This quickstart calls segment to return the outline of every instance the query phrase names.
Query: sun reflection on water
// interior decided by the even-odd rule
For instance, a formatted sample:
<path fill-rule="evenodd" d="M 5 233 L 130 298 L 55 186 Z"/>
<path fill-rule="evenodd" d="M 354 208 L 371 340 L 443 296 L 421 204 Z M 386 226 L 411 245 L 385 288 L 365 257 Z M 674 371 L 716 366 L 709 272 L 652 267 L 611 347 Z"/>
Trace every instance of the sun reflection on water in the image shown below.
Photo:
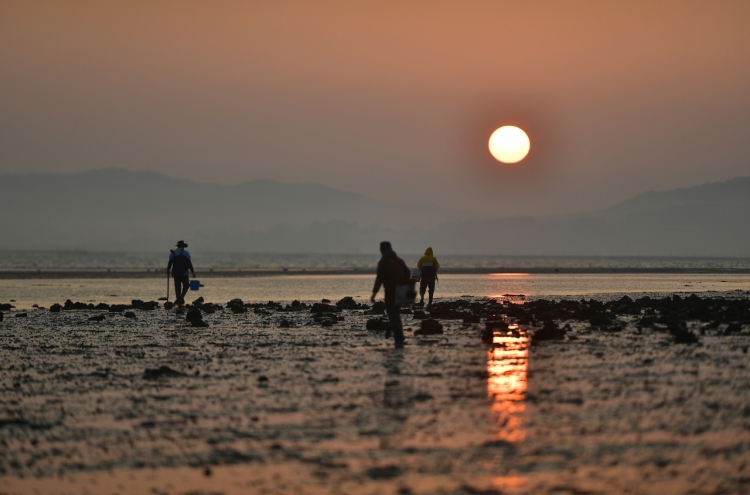
<path fill-rule="evenodd" d="M 493 439 L 511 442 L 519 442 L 525 440 L 525 433 L 522 426 L 522 414 L 525 409 L 524 401 L 527 387 L 528 351 L 528 336 L 519 330 L 518 325 L 509 325 L 509 332 L 496 332 L 493 337 L 493 346 L 488 352 L 487 368 L 488 374 L 488 395 L 492 403 L 491 410 L 499 428 Z"/>

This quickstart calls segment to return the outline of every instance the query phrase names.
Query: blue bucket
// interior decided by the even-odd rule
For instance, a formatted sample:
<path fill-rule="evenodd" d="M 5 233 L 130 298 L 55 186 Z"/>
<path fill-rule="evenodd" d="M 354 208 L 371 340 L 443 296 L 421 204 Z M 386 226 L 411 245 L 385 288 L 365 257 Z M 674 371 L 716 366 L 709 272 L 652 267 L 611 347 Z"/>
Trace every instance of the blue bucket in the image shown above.
<path fill-rule="evenodd" d="M 198 291 L 200 287 L 200 281 L 195 279 L 190 281 L 190 290 L 194 291 Z"/>

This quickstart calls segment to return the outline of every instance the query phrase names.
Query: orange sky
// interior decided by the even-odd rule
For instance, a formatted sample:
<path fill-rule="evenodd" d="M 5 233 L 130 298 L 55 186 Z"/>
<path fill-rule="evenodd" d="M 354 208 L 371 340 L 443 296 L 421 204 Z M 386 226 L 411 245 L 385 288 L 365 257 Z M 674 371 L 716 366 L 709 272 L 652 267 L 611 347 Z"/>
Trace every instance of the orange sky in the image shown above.
<path fill-rule="evenodd" d="M 111 166 L 155 170 L 200 181 L 231 183 L 260 178 L 321 183 L 394 201 L 434 203 L 496 215 L 565 213 L 602 207 L 644 191 L 691 185 L 750 173 L 750 1 L 495 1 L 451 2 L 429 1 L 203 2 L 173 1 L 109 2 L 1 1 L 0 11 L 0 172 L 77 171 Z M 485 143 L 494 127 L 512 123 L 527 129 L 533 145 L 529 158 L 517 166 L 503 166 L 491 161 Z"/>

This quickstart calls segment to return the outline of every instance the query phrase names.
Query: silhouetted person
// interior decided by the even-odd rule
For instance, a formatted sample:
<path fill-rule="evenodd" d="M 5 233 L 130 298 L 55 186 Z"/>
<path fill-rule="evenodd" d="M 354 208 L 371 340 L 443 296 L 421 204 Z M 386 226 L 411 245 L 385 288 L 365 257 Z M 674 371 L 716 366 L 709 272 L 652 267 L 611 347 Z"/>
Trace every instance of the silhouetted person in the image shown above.
<path fill-rule="evenodd" d="M 167 271 L 169 273 L 171 268 L 172 276 L 174 280 L 176 300 L 175 303 L 180 306 L 185 303 L 184 298 L 189 289 L 189 271 L 192 272 L 193 278 L 195 278 L 195 274 L 191 259 L 190 253 L 185 248 L 189 246 L 181 239 L 177 244 L 175 250 L 170 250 L 169 261 Z"/>
<path fill-rule="evenodd" d="M 395 344 L 397 348 L 403 347 L 404 339 L 403 329 L 400 317 L 400 306 L 396 304 L 395 297 L 396 285 L 402 283 L 409 281 L 411 273 L 403 260 L 396 255 L 391 246 L 390 242 L 385 241 L 380 243 L 380 249 L 382 256 L 378 264 L 376 278 L 371 299 L 373 303 L 382 284 L 384 291 L 384 300 L 386 307 L 386 313 L 393 329 Z"/>
<path fill-rule="evenodd" d="M 420 304 L 424 303 L 425 292 L 429 289 L 428 309 L 432 304 L 434 291 L 437 278 L 437 272 L 440 266 L 438 260 L 434 257 L 432 248 L 428 247 L 425 252 L 425 254 L 418 262 L 417 267 L 421 270 L 420 293 Z"/>

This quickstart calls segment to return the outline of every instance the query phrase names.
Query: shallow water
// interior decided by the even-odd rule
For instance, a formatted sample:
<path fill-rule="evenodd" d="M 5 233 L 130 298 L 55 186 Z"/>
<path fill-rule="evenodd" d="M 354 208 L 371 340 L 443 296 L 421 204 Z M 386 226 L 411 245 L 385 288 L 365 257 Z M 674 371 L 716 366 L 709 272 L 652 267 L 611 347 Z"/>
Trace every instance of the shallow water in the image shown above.
<path fill-rule="evenodd" d="M 648 270 L 664 269 L 718 271 L 750 270 L 750 258 L 639 257 L 543 256 L 530 257 L 526 256 L 452 255 L 443 254 L 437 249 L 436 254 L 444 268 L 473 269 L 492 269 L 500 267 L 534 270 L 539 268 L 580 269 L 617 269 L 632 268 Z M 161 270 L 165 267 L 169 252 L 166 248 L 163 253 L 63 251 L 0 251 L 0 270 L 82 270 L 86 269 Z M 371 254 L 284 254 L 216 253 L 203 251 L 199 246 L 189 246 L 195 265 L 199 270 L 218 269 L 304 269 L 311 270 L 334 269 L 374 269 L 380 256 L 375 248 Z M 399 253 L 409 266 L 415 266 L 422 253 Z"/>
<path fill-rule="evenodd" d="M 612 294 L 708 293 L 726 291 L 750 291 L 750 274 L 503 274 L 469 275 L 446 274 L 440 277 L 436 290 L 436 298 L 453 298 L 467 295 L 493 297 L 505 294 L 523 295 L 527 297 L 568 296 L 607 297 Z M 205 287 L 188 293 L 187 301 L 202 296 L 207 301 L 224 303 L 234 298 L 257 302 L 302 300 L 315 301 L 324 298 L 336 300 L 346 296 L 352 296 L 363 301 L 369 297 L 374 280 L 372 275 L 276 275 L 241 278 L 207 278 L 202 280 Z M 62 303 L 67 299 L 84 302 L 129 303 L 132 299 L 153 300 L 167 296 L 167 283 L 172 299 L 174 295 L 173 281 L 165 279 L 54 279 L 40 280 L 18 279 L 0 280 L 0 303 L 16 300 L 13 304 L 19 308 L 31 308 L 34 303 L 48 308 L 52 303 Z"/>

